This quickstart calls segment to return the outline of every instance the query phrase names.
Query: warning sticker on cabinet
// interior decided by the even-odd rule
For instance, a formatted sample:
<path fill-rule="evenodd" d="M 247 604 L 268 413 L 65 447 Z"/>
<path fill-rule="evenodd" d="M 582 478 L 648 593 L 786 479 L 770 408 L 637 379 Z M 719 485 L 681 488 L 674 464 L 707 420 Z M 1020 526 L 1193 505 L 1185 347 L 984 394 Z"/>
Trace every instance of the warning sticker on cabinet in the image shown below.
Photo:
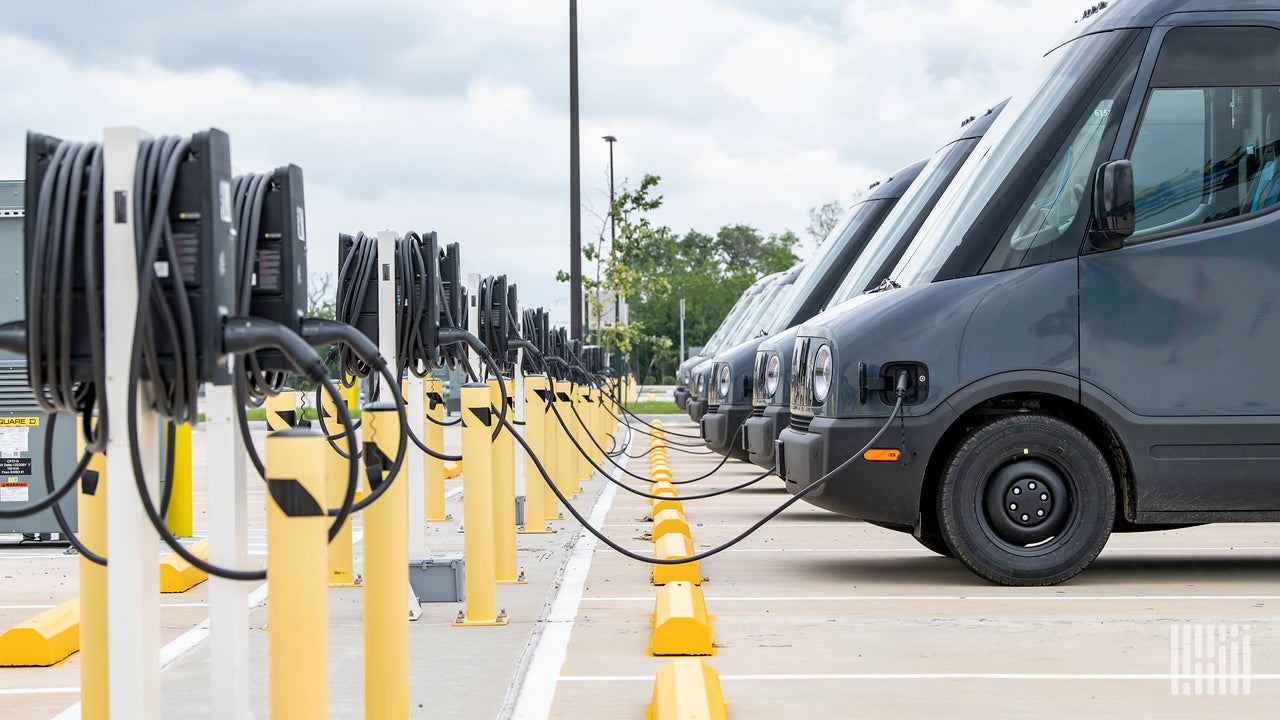
<path fill-rule="evenodd" d="M 21 482 L 8 481 L 6 482 L 0 482 L 0 502 L 27 502 L 29 499 L 29 487 L 27 482 Z"/>

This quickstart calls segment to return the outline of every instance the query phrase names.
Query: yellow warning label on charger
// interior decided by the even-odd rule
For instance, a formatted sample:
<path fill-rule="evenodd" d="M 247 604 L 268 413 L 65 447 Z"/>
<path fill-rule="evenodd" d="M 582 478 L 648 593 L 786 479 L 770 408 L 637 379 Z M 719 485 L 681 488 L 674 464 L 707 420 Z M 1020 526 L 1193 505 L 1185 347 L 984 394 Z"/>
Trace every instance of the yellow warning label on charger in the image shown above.
<path fill-rule="evenodd" d="M 34 427 L 40 425 L 40 419 L 37 415 L 32 417 L 0 417 L 0 427 Z"/>

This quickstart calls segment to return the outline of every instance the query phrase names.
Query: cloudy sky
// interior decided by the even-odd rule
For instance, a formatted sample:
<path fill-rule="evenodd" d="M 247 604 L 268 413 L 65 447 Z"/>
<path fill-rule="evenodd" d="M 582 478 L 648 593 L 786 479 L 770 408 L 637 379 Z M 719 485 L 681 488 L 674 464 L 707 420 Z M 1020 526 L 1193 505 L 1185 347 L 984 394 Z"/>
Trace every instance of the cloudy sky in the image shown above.
<path fill-rule="evenodd" d="M 7 70 L 0 91 L 0 178 L 22 177 L 23 134 L 28 128 L 76 140 L 98 138 L 104 125 L 133 124 L 160 135 L 216 126 L 230 132 L 236 171 L 262 171 L 291 161 L 305 169 L 312 273 L 335 268 L 337 232 L 436 229 L 442 241 L 463 243 L 463 272 L 506 273 L 520 286 L 523 304 L 548 304 L 567 296 L 567 286 L 554 282 L 555 270 L 568 267 L 568 3 L 564 0 L 192 0 L 131 0 L 121 3 L 50 0 L 10 5 L 0 35 L 0 61 Z M 802 234 L 810 207 L 849 194 L 938 148 L 962 120 L 1012 93 L 1040 56 L 1067 32 L 1085 4 L 1046 0 L 582 0 L 579 17 L 584 242 L 598 232 L 608 201 L 607 133 L 618 137 L 615 156 L 617 180 L 659 173 L 667 203 L 654 219 L 680 232 L 742 222 L 771 233 L 790 228 Z"/>

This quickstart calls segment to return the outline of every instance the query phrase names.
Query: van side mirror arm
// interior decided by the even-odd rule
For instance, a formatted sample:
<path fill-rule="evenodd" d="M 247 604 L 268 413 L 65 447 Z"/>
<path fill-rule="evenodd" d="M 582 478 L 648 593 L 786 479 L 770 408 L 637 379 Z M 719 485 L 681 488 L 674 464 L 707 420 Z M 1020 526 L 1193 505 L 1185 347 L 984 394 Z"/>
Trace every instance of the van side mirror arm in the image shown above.
<path fill-rule="evenodd" d="M 1103 163 L 1096 171 L 1093 198 L 1093 225 L 1090 232 L 1090 245 L 1097 250 L 1111 250 L 1123 246 L 1125 240 L 1135 232 L 1136 222 L 1134 181 L 1132 164 L 1127 158 Z"/>

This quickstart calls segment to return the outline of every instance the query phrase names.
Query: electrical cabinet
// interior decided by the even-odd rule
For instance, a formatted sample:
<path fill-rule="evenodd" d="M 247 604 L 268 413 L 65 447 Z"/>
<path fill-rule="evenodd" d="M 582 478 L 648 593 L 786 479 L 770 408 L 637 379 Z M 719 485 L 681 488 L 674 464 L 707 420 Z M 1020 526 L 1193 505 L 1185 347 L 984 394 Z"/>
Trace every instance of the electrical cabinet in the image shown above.
<path fill-rule="evenodd" d="M 28 384 L 26 358 L 0 350 L 0 508 L 12 508 L 47 497 L 43 459 L 44 444 L 49 428 L 49 417 L 38 408 Z M 24 319 L 24 282 L 22 258 L 24 253 L 23 236 L 24 208 L 23 181 L 0 181 L 0 256 L 11 259 L 0 272 L 0 323 Z M 77 419 L 63 417 L 55 428 L 52 475 L 55 483 L 63 483 L 74 469 L 78 458 L 75 435 Z M 48 534 L 60 532 L 50 509 L 34 515 L 12 520 L 0 519 L 0 533 Z M 73 491 L 63 499 L 61 506 L 71 527 L 76 528 L 76 504 L 78 493 Z"/>

